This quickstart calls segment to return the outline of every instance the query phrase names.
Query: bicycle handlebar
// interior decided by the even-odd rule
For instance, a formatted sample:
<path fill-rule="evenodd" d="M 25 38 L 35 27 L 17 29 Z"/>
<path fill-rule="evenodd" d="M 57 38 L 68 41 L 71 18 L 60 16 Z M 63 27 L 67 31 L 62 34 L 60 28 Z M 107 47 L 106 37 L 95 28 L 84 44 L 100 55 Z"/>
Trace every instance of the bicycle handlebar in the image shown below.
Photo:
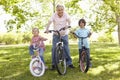
<path fill-rule="evenodd" d="M 70 32 L 76 36 L 76 37 L 84 39 L 89 37 L 90 36 L 82 37 L 79 36 L 75 34 L 77 33 L 72 32 Z"/>
<path fill-rule="evenodd" d="M 83 43 L 83 39 L 90 37 L 89 36 L 89 35 L 86 37 L 81 37 L 77 35 L 75 34 L 77 33 L 72 32 L 70 32 L 76 36 L 76 37 L 81 38 L 81 45 L 84 46 Z"/>
<path fill-rule="evenodd" d="M 69 27 L 64 27 L 58 30 L 49 30 L 49 33 L 53 32 L 57 32 L 59 36 L 61 34 L 59 32 L 66 29 L 71 28 L 71 26 L 67 26 Z M 46 33 L 46 32 L 45 31 L 45 33 Z"/>
<path fill-rule="evenodd" d="M 62 30 L 64 30 L 72 27 L 70 26 L 66 27 L 64 27 L 58 30 L 51 30 L 47 31 L 50 32 L 48 33 L 55 32 L 58 34 L 60 42 L 61 41 L 61 37 L 60 32 Z M 44 33 L 46 33 L 45 31 Z"/>

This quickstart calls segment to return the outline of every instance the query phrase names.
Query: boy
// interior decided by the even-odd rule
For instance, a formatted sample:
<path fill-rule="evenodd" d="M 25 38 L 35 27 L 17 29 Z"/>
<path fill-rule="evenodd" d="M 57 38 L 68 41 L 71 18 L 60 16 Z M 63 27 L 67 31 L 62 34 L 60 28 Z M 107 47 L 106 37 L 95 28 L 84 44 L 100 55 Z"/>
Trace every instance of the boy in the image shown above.
<path fill-rule="evenodd" d="M 80 19 L 78 23 L 78 24 L 80 28 L 81 29 L 79 29 L 74 32 L 76 35 L 76 36 L 83 37 L 90 37 L 91 36 L 91 32 L 87 29 L 85 28 L 86 22 L 84 19 Z M 86 52 L 88 53 L 89 59 L 90 57 L 90 49 L 89 42 L 87 38 L 86 38 L 84 39 L 83 40 L 83 44 L 86 48 Z M 80 60 L 80 56 L 82 51 L 81 47 L 82 49 L 81 40 L 80 38 L 78 43 L 79 49 L 79 62 Z M 91 66 L 91 61 L 90 63 L 90 68 Z"/>

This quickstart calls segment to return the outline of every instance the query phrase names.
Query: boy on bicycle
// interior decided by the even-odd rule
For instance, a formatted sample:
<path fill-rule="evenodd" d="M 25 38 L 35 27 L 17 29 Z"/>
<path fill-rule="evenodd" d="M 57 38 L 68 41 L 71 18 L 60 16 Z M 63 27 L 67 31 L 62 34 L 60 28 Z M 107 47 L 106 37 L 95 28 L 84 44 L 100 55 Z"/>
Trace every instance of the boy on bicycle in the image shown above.
<path fill-rule="evenodd" d="M 85 27 L 86 23 L 85 19 L 80 19 L 78 22 L 78 24 L 80 28 L 74 32 L 77 36 L 82 37 L 90 37 L 91 35 L 91 34 L 90 30 L 86 29 Z M 89 42 L 87 38 L 83 39 L 83 45 L 85 46 L 86 50 L 87 54 L 88 52 L 89 59 L 90 57 L 90 49 Z M 78 44 L 79 48 L 79 62 L 80 60 L 80 55 L 82 51 L 81 47 L 82 49 L 81 40 L 80 38 Z M 91 63 L 90 61 L 90 65 L 91 67 Z"/>
<path fill-rule="evenodd" d="M 32 58 L 36 57 L 34 54 L 34 50 L 36 50 L 38 54 L 36 55 L 39 55 L 42 61 L 44 62 L 43 54 L 45 49 L 45 46 L 43 41 L 46 41 L 47 39 L 43 37 L 42 38 L 39 34 L 39 29 L 37 28 L 33 28 L 32 31 L 33 36 L 31 40 L 29 48 L 29 52 Z M 46 66 L 46 68 L 47 68 L 47 67 Z"/>

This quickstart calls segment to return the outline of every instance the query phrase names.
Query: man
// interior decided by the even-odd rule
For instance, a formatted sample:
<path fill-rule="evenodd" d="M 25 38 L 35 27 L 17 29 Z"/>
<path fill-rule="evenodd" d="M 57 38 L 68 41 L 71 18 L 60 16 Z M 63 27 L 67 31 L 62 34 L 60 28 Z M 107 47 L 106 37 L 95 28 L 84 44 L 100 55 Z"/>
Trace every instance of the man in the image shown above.
<path fill-rule="evenodd" d="M 46 27 L 46 31 L 44 32 L 48 33 L 49 29 L 51 23 L 53 22 L 54 28 L 54 30 L 58 30 L 64 27 L 65 27 L 69 26 L 71 22 L 69 17 L 67 13 L 64 12 L 64 6 L 62 5 L 57 5 L 56 7 L 56 11 L 52 16 L 49 21 Z M 62 37 L 64 46 L 65 54 L 66 54 L 66 58 L 67 66 L 71 68 L 75 68 L 74 67 L 72 64 L 72 60 L 70 56 L 69 44 L 68 41 L 68 29 L 64 30 L 63 29 L 60 33 Z M 56 43 L 59 41 L 58 36 L 55 32 L 53 35 L 52 48 L 52 68 L 50 69 L 54 70 L 55 68 L 54 56 L 55 52 Z"/>

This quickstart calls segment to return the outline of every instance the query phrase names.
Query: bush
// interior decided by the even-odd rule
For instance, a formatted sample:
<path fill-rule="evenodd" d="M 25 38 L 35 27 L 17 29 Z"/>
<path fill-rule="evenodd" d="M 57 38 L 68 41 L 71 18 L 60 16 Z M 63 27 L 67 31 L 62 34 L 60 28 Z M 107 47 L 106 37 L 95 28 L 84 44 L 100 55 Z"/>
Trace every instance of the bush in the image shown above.
<path fill-rule="evenodd" d="M 23 34 L 21 33 L 16 33 L 16 35 L 15 44 L 19 44 L 22 43 L 23 38 Z"/>
<path fill-rule="evenodd" d="M 98 39 L 99 42 L 113 42 L 113 38 L 111 37 L 106 36 L 104 35 L 105 36 L 100 36 Z"/>
<path fill-rule="evenodd" d="M 31 34 L 29 33 L 16 33 L 8 32 L 10 33 L 0 34 L 0 43 L 11 44 L 15 44 L 26 43 L 30 42 L 31 38 Z"/>
<path fill-rule="evenodd" d="M 27 32 L 28 33 L 24 33 L 22 42 L 25 43 L 26 43 L 30 42 L 31 38 L 31 33 Z"/>
<path fill-rule="evenodd" d="M 0 34 L 0 43 L 3 43 L 3 34 Z"/>
<path fill-rule="evenodd" d="M 11 33 L 7 33 L 3 35 L 4 37 L 3 38 L 3 42 L 6 44 L 15 44 L 15 40 L 16 38 L 15 34 Z"/>

